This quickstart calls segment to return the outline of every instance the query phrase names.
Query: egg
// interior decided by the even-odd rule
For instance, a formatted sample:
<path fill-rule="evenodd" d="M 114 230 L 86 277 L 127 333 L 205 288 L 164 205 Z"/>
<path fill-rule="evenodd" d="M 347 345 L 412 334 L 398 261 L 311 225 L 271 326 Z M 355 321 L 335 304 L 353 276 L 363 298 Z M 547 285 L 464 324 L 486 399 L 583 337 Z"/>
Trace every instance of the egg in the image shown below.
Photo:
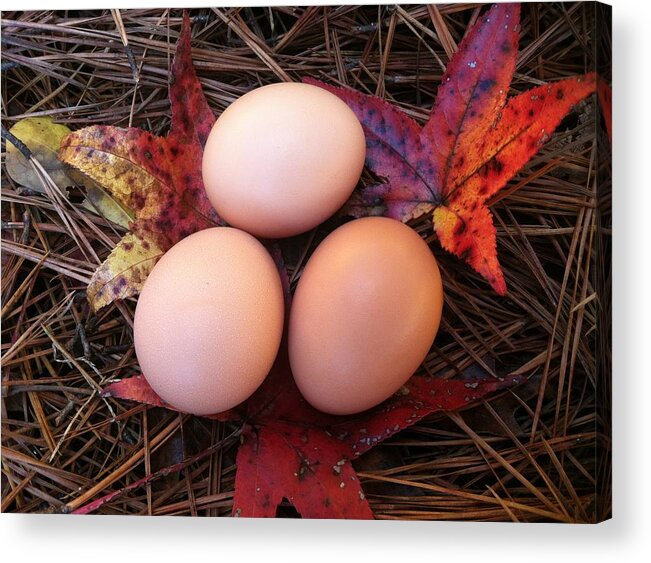
<path fill-rule="evenodd" d="M 414 373 L 425 358 L 435 338 L 442 314 L 443 296 L 442 284 L 438 265 L 428 246 L 414 230 L 398 221 L 382 217 L 369 217 L 349 222 L 332 232 L 316 249 L 306 265 L 296 288 L 289 319 L 288 345 L 291 369 L 298 388 L 311 405 L 327 413 L 343 415 L 363 411 L 380 403 L 397 391 Z"/>
<path fill-rule="evenodd" d="M 299 83 L 279 83 L 258 88 L 246 93 L 227 108 L 213 126 L 204 149 L 202 170 L 207 196 L 217 212 L 229 224 L 260 237 L 277 238 L 292 236 L 309 230 L 333 215 L 348 199 L 359 180 L 365 159 L 365 139 L 362 127 L 352 110 L 336 96 L 317 86 Z"/>
<path fill-rule="evenodd" d="M 135 352 L 143 374 L 155 392 L 170 405 L 182 411 L 199 415 L 215 414 L 230 409 L 248 398 L 259 386 L 268 374 L 278 352 L 283 328 L 284 306 L 280 276 L 271 256 L 260 242 L 249 234 L 235 228 L 219 227 L 199 231 L 182 240 L 165 253 L 146 279 L 137 303 L 134 321 Z"/>

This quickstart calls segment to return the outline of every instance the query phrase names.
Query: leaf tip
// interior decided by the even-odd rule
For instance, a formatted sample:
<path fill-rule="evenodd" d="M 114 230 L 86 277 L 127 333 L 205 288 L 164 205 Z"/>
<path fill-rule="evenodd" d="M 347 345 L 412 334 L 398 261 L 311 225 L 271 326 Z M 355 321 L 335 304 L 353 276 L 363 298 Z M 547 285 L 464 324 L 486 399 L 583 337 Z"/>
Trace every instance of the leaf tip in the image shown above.
<path fill-rule="evenodd" d="M 506 296 L 508 292 L 507 288 L 506 283 L 503 276 L 501 271 L 499 270 L 498 275 L 495 279 L 491 281 L 491 286 L 499 296 Z"/>
<path fill-rule="evenodd" d="M 186 37 L 189 41 L 190 27 L 191 23 L 188 10 L 183 8 L 182 24 L 181 31 L 181 36 L 182 40 L 186 40 Z"/>

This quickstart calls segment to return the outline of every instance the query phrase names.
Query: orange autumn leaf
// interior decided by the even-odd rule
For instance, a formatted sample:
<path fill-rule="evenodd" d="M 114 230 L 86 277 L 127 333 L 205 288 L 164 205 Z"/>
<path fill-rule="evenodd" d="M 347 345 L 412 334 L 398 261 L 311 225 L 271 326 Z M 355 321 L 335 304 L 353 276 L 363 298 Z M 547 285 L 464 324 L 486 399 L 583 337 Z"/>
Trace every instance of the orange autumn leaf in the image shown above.
<path fill-rule="evenodd" d="M 351 107 L 363 125 L 367 141 L 367 167 L 383 179 L 382 183 L 366 187 L 352 197 L 345 211 L 356 216 L 380 213 L 404 221 L 432 211 L 434 227 L 443 248 L 465 261 L 489 282 L 500 295 L 506 294 L 506 285 L 497 255 L 496 232 L 486 201 L 504 186 L 540 148 L 575 104 L 595 91 L 595 74 L 589 74 L 538 87 L 508 99 L 507 95 L 514 72 L 517 56 L 520 4 L 499 4 L 493 6 L 466 35 L 446 69 L 428 122 L 422 127 L 396 107 L 379 98 L 348 89 L 331 86 L 311 79 L 305 81 L 322 87 L 337 95 Z"/>
<path fill-rule="evenodd" d="M 201 172 L 201 163 L 204 145 L 215 119 L 208 105 L 193 67 L 190 44 L 190 21 L 186 13 L 171 72 L 170 89 L 172 120 L 170 134 L 163 138 L 137 128 L 123 128 L 108 126 L 91 126 L 69 134 L 62 140 L 59 152 L 60 160 L 73 166 L 97 182 L 123 205 L 134 210 L 135 216 L 129 231 L 94 274 L 87 290 L 88 300 L 95 311 L 112 302 L 138 293 L 149 273 L 163 253 L 181 239 L 198 230 L 223 224 L 206 198 Z"/>

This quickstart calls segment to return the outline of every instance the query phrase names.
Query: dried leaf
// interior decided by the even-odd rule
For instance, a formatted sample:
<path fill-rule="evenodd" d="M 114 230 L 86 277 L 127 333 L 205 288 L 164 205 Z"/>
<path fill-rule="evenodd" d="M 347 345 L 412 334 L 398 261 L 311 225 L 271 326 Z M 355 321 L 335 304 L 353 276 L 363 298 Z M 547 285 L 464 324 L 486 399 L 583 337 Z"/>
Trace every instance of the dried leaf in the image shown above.
<path fill-rule="evenodd" d="M 67 126 L 55 123 L 52 117 L 42 117 L 26 118 L 19 121 L 10 129 L 10 133 L 23 142 L 64 194 L 67 187 L 80 183 L 80 176 L 76 171 L 59 160 L 57 153 L 61 139 L 71 132 Z M 11 142 L 7 142 L 6 166 L 8 175 L 20 185 L 41 193 L 45 193 L 45 188 L 33 167 L 18 149 Z"/>
<path fill-rule="evenodd" d="M 97 309 L 117 299 L 123 299 L 139 293 L 149 273 L 158 260 L 162 257 L 165 251 L 153 241 L 141 238 L 138 234 L 127 233 L 119 242 L 104 262 L 98 268 L 93 275 L 87 289 L 87 297 L 92 306 Z"/>
<path fill-rule="evenodd" d="M 190 22 L 186 13 L 171 73 L 170 97 L 172 109 L 172 126 L 168 137 L 158 137 L 140 129 L 103 126 L 91 126 L 70 134 L 63 139 L 58 153 L 61 160 L 74 166 L 95 181 L 123 206 L 135 210 L 129 232 L 94 274 L 87 292 L 92 307 L 96 311 L 112 302 L 138 293 L 150 271 L 163 253 L 181 239 L 198 230 L 223 224 L 208 201 L 201 176 L 201 164 L 203 145 L 215 119 L 208 106 L 192 64 L 190 44 Z"/>
<path fill-rule="evenodd" d="M 519 26 L 519 4 L 496 4 L 467 33 L 446 69 L 429 120 L 422 128 L 400 110 L 383 100 L 353 90 L 330 86 L 312 79 L 304 79 L 336 94 L 351 107 L 363 125 L 367 140 L 367 167 L 383 179 L 382 183 L 366 187 L 352 198 L 345 211 L 355 216 L 374 215 L 380 211 L 386 215 L 404 221 L 432 211 L 434 227 L 443 248 L 465 261 L 489 282 L 500 295 L 506 294 L 506 286 L 497 256 L 496 231 L 486 201 L 504 186 L 539 149 L 574 105 L 595 91 L 595 75 L 589 74 L 538 87 L 507 100 L 507 94 L 515 67 Z"/>
<path fill-rule="evenodd" d="M 104 217 L 108 220 L 126 229 L 134 218 L 133 211 L 129 208 L 120 204 L 114 199 L 104 190 L 100 187 L 96 185 L 91 184 L 87 185 L 86 196 L 81 205 L 88 210 Z"/>
<path fill-rule="evenodd" d="M 22 141 L 58 186 L 64 194 L 69 186 L 86 184 L 86 196 L 81 206 L 125 228 L 133 218 L 132 210 L 118 203 L 99 187 L 59 159 L 57 155 L 62 139 L 72 131 L 65 125 L 55 123 L 50 116 L 35 118 L 26 118 L 16 123 L 9 132 Z M 38 174 L 21 153 L 12 143 L 8 141 L 6 161 L 8 174 L 14 181 L 23 186 L 44 194 L 44 188 Z"/>

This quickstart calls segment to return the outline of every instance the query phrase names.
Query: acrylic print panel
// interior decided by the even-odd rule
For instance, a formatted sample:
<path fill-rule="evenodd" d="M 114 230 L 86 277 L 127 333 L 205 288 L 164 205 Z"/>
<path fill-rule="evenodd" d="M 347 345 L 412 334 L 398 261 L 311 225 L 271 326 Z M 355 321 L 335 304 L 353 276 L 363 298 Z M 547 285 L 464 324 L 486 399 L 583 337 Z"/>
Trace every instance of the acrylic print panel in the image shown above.
<path fill-rule="evenodd" d="M 534 4 L 351 6 L 3 12 L 3 137 L 8 145 L 2 167 L 3 361 L 2 508 L 4 512 L 591 523 L 610 518 L 610 223 L 610 7 L 592 2 Z M 336 214 L 305 234 L 264 243 L 280 272 L 289 318 L 292 296 L 315 249 L 335 228 L 359 217 L 382 215 L 407 223 L 428 245 L 440 268 L 444 293 L 443 316 L 435 340 L 415 373 L 392 396 L 368 410 L 344 416 L 326 414 L 309 405 L 293 381 L 285 337 L 269 375 L 250 398 L 225 412 L 195 417 L 160 399 L 142 372 L 134 350 L 133 318 L 140 290 L 158 261 L 175 244 L 199 230 L 226 226 L 206 196 L 200 167 L 207 136 L 226 108 L 252 89 L 276 82 L 303 82 L 336 95 L 354 112 L 366 135 L 366 164 L 353 194 Z M 384 327 L 390 338 L 378 354 L 401 353 L 395 321 Z M 342 308 L 340 327 L 357 320 Z M 326 365 L 339 351 L 329 349 L 321 360 Z M 359 303 L 383 304 L 361 293 Z M 380 374 L 362 373 L 369 386 Z M 315 339 L 331 337 L 314 326 Z M 367 287 L 351 277 L 350 287 Z"/>

